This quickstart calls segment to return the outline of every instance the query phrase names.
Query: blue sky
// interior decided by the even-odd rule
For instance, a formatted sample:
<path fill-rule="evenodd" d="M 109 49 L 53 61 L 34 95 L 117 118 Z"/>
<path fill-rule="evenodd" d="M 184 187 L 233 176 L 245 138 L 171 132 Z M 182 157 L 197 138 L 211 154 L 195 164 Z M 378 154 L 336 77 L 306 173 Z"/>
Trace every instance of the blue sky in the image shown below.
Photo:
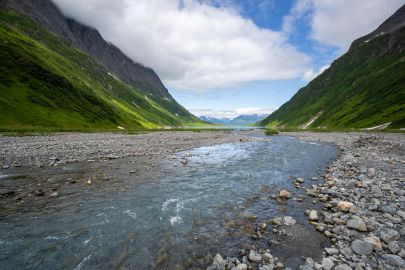
<path fill-rule="evenodd" d="M 246 112 L 270 112 L 289 100 L 300 88 L 306 85 L 308 81 L 302 78 L 292 78 L 294 79 L 253 81 L 236 86 L 217 90 L 216 92 L 200 93 L 196 93 L 179 89 L 175 87 L 169 87 L 170 92 L 178 102 L 197 114 L 210 114 L 221 117 L 234 117 L 239 113 L 236 109 L 246 108 Z M 251 1 L 236 0 L 234 1 L 228 1 L 226 4 L 234 7 L 245 18 L 251 20 L 260 28 L 282 31 L 283 27 L 283 19 L 293 8 L 296 1 L 292 0 L 275 1 L 273 0 Z M 333 46 L 324 46 L 309 38 L 310 29 L 309 24 L 302 21 L 296 27 L 295 31 L 289 37 L 290 42 L 304 52 L 312 57 L 312 67 L 317 70 L 333 61 L 342 51 L 342 50 Z M 221 7 L 221 2 L 210 2 L 215 6 Z"/>
<path fill-rule="evenodd" d="M 239 114 L 260 113 L 269 113 L 287 101 L 302 87 L 328 67 L 333 61 L 348 49 L 352 41 L 372 31 L 404 4 L 405 0 L 208 0 L 93 0 L 89 1 L 75 0 L 53 0 L 65 14 L 98 29 L 103 37 L 114 44 L 135 61 L 154 69 L 177 101 L 196 115 L 205 115 L 221 117 L 234 117 Z"/>

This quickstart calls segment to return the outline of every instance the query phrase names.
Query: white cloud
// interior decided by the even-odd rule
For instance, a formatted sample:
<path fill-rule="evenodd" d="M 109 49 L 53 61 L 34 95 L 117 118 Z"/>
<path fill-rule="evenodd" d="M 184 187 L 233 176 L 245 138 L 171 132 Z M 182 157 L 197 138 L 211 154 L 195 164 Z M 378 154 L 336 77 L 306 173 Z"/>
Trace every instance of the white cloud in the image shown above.
<path fill-rule="evenodd" d="M 257 108 L 254 107 L 250 108 L 239 108 L 232 110 L 225 110 L 203 109 L 190 109 L 190 113 L 191 111 L 194 115 L 201 116 L 207 116 L 219 118 L 230 118 L 232 119 L 240 115 L 262 114 L 270 114 L 276 110 L 275 108 Z"/>
<path fill-rule="evenodd" d="M 320 71 L 316 71 L 313 69 L 308 69 L 304 74 L 302 78 L 305 81 L 310 81 L 317 77 L 317 76 L 321 74 L 327 69 L 331 66 L 329 65 L 324 65 L 318 70 Z"/>
<path fill-rule="evenodd" d="M 294 28 L 294 24 L 303 19 L 308 20 L 311 30 L 311 38 L 322 44 L 339 47 L 343 50 L 348 48 L 353 40 L 365 35 L 374 30 L 384 21 L 405 3 L 405 0 L 367 0 L 363 1 L 357 0 L 297 0 L 289 15 L 284 18 L 283 30 L 289 34 Z"/>
<path fill-rule="evenodd" d="M 203 91 L 234 86 L 250 81 L 298 78 L 308 69 L 310 58 L 289 43 L 284 33 L 259 28 L 252 21 L 242 17 L 233 7 L 224 6 L 216 7 L 197 0 L 119 0 L 115 1 L 107 0 L 53 0 L 65 14 L 98 29 L 106 40 L 111 41 L 136 61 L 144 64 L 153 68 L 165 82 L 173 87 L 190 90 Z"/>

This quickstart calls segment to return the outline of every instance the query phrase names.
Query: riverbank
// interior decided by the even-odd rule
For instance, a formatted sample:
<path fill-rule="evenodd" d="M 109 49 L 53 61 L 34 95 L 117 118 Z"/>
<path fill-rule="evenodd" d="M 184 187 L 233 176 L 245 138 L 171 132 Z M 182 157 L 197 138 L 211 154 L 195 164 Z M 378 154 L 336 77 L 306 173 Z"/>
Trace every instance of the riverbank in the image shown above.
<path fill-rule="evenodd" d="M 224 143 L 247 141 L 253 140 L 245 133 L 237 133 L 230 131 L 204 131 L 194 132 L 190 131 L 174 132 L 169 132 L 154 132 L 130 135 L 126 134 L 102 133 L 57 133 L 49 135 L 31 136 L 15 137 L 17 136 L 0 136 L 0 168 L 7 169 L 14 167 L 39 167 L 59 165 L 69 163 L 78 162 L 119 159 L 129 157 L 136 157 L 151 158 L 156 157 L 161 158 L 174 153 L 198 147 Z"/>
<path fill-rule="evenodd" d="M 248 135 L 253 131 L 242 132 L 222 131 L 213 132 L 209 131 L 194 132 L 190 131 L 174 132 L 155 132 L 129 135 L 125 134 L 103 133 L 58 133 L 47 135 L 17 137 L 13 136 L 0 136 L 0 196 L 0 209 L 2 214 L 17 207 L 21 209 L 29 208 L 35 210 L 45 206 L 54 197 L 83 190 L 89 191 L 121 184 L 122 179 L 130 175 L 138 182 L 149 181 L 160 177 L 157 164 L 163 160 L 170 160 L 174 158 L 176 153 L 199 147 L 228 143 L 237 143 L 255 141 L 268 141 L 264 138 L 254 138 Z M 118 176 L 114 174 L 118 167 L 125 167 L 124 175 Z M 187 159 L 183 159 L 179 165 L 187 164 Z"/>
<path fill-rule="evenodd" d="M 298 188 L 304 189 L 307 197 L 313 198 L 315 202 L 319 201 L 322 205 L 322 210 L 318 211 L 311 209 L 307 209 L 308 220 L 319 232 L 330 238 L 332 245 L 324 249 L 323 259 L 315 262 L 312 258 L 303 258 L 302 265 L 298 268 L 307 270 L 314 269 L 336 270 L 363 269 L 405 269 L 405 191 L 404 187 L 405 183 L 405 137 L 401 134 L 334 133 L 323 133 L 301 132 L 299 133 L 283 133 L 282 135 L 294 136 L 301 140 L 314 142 L 316 141 L 336 144 L 341 150 L 341 154 L 337 160 L 327 168 L 323 177 L 324 181 L 312 184 L 312 188 L 305 188 L 301 184 L 316 179 L 297 179 L 296 184 Z M 271 247 L 266 250 L 242 250 L 240 258 L 224 259 L 221 255 L 217 255 L 210 269 L 257 269 L 264 270 L 284 268 L 271 254 Z M 272 225 L 273 231 L 275 226 L 288 226 L 289 217 L 285 217 L 281 220 L 273 220 Z M 277 199 L 291 199 L 289 193 L 281 192 Z M 258 228 L 267 228 L 267 223 Z"/>

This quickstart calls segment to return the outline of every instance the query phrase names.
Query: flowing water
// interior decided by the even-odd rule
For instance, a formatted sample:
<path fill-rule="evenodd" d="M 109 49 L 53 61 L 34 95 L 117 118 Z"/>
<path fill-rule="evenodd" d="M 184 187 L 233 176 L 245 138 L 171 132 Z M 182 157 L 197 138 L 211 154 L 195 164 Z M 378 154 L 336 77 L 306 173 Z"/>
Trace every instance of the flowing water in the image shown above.
<path fill-rule="evenodd" d="M 307 185 L 311 184 L 309 178 L 321 175 L 327 164 L 337 157 L 338 149 L 329 144 L 304 142 L 288 137 L 276 136 L 269 142 L 254 142 L 203 147 L 181 153 L 152 167 L 156 174 L 149 179 L 137 180 L 136 175 L 129 172 L 133 163 L 121 160 L 98 166 L 85 164 L 65 166 L 59 177 L 88 177 L 88 173 L 105 173 L 121 180 L 97 189 L 72 188 L 42 205 L 8 212 L 0 217 L 0 269 L 202 269 L 210 263 L 216 252 L 235 256 L 240 247 L 249 243 L 266 248 L 267 241 L 252 239 L 249 231 L 260 222 L 282 215 L 290 215 L 296 218 L 311 235 L 317 234 L 308 224 L 303 213 L 306 207 L 314 207 L 310 201 L 298 202 L 291 201 L 281 205 L 269 197 L 285 187 L 297 195 L 302 191 L 294 191 L 292 176 L 305 178 Z M 271 248 L 275 255 L 283 257 L 297 257 L 310 250 L 293 243 L 296 247 L 292 250 L 280 247 Z M 326 239 L 316 235 L 320 239 L 312 251 L 321 253 L 319 245 L 326 244 Z M 251 215 L 256 215 L 259 219 L 252 221 Z M 25 175 L 25 181 L 35 177 Z"/>

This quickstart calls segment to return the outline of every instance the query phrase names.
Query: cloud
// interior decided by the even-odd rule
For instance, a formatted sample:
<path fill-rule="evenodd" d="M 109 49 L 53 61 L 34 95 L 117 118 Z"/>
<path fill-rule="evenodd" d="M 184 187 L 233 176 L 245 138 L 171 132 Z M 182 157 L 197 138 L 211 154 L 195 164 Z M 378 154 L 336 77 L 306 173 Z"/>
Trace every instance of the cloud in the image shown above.
<path fill-rule="evenodd" d="M 310 81 L 312 80 L 321 74 L 327 69 L 331 66 L 329 65 L 324 65 L 318 70 L 320 71 L 315 71 L 314 69 L 310 69 L 305 72 L 302 78 L 305 81 Z"/>
<path fill-rule="evenodd" d="M 240 115 L 262 114 L 270 114 L 276 110 L 276 108 L 259 108 L 254 107 L 250 108 L 239 108 L 232 110 L 225 110 L 203 109 L 190 109 L 190 110 L 194 115 L 201 116 L 207 116 L 219 118 L 234 118 Z"/>
<path fill-rule="evenodd" d="M 231 87 L 252 81 L 299 78 L 307 70 L 311 60 L 309 56 L 301 52 L 289 43 L 287 37 L 284 33 L 260 28 L 250 20 L 245 18 L 235 9 L 227 5 L 214 6 L 199 0 L 76 0 L 53 0 L 62 10 L 66 15 L 74 18 L 83 23 L 97 28 L 105 39 L 113 43 L 134 60 L 154 69 L 163 80 L 172 87 L 203 92 L 207 90 Z"/>
<path fill-rule="evenodd" d="M 352 0 L 297 0 L 289 15 L 284 18 L 283 29 L 286 33 L 291 33 L 294 29 L 294 25 L 301 20 L 307 20 L 310 27 L 310 38 L 324 45 L 336 46 L 344 50 L 348 48 L 353 40 L 365 35 L 374 30 L 384 21 L 405 3 L 405 0 L 368 0 L 364 1 Z"/>

